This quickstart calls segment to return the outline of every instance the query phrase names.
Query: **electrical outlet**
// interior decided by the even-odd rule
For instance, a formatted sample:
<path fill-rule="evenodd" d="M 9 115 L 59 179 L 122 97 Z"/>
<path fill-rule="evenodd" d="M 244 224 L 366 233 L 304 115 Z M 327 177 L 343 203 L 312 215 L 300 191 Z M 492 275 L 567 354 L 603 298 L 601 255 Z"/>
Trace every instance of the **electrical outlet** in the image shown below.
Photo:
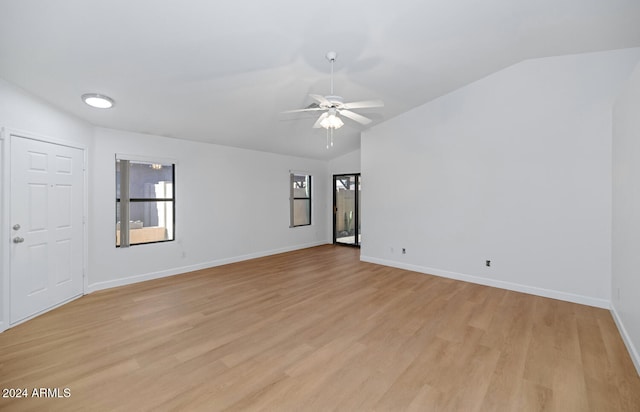
<path fill-rule="evenodd" d="M 485 266 L 486 265 L 488 267 L 492 266 L 491 265 L 491 261 L 490 260 L 486 260 Z"/>

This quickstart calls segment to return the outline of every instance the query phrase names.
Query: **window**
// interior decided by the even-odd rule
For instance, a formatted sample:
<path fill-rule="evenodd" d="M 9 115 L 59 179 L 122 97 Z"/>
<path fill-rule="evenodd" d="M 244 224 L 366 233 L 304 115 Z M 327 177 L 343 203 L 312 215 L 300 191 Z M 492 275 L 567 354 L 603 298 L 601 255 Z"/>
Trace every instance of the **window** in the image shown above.
<path fill-rule="evenodd" d="M 127 247 L 132 245 L 170 241 L 174 240 L 174 227 L 175 219 L 174 206 L 175 202 L 174 191 L 175 163 L 167 162 L 155 162 L 126 159 L 116 156 L 116 247 Z"/>
<path fill-rule="evenodd" d="M 290 227 L 295 227 L 300 226 L 311 225 L 311 176 L 306 174 L 290 173 Z"/>

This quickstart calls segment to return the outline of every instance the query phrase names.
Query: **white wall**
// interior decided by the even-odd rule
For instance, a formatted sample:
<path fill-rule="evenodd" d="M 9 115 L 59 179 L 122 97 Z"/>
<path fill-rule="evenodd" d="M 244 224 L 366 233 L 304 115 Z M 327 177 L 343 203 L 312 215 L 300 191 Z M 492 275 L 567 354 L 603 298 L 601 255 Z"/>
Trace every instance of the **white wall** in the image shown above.
<path fill-rule="evenodd" d="M 155 136 L 97 128 L 95 136 L 95 149 L 91 161 L 93 170 L 91 184 L 93 191 L 92 197 L 90 249 L 90 290 L 94 290 L 236 261 L 330 242 L 330 224 L 327 217 L 327 194 L 331 191 L 326 162 Z M 127 249 L 117 249 L 114 244 L 115 200 L 115 153 L 170 159 L 176 161 L 176 242 L 133 246 Z M 289 228 L 289 170 L 306 171 L 313 175 L 313 226 Z"/>
<path fill-rule="evenodd" d="M 89 124 L 55 108 L 43 101 L 33 97 L 19 88 L 5 81 L 0 78 L 0 128 L 4 129 L 3 138 L 0 142 L 0 157 L 2 163 L 0 180 L 2 184 L 0 211 L 0 231 L 1 235 L 0 240 L 0 265 L 2 272 L 0 279 L 0 331 L 8 327 L 9 317 L 9 297 L 8 293 L 9 277 L 8 247 L 5 242 L 11 237 L 8 204 L 9 193 L 8 180 L 8 144 L 7 140 L 10 132 L 26 132 L 29 136 L 41 138 L 45 140 L 64 143 L 85 148 L 90 154 L 93 129 Z"/>
<path fill-rule="evenodd" d="M 327 197 L 331 190 L 326 162 L 146 135 L 96 128 L 67 114 L 0 79 L 0 126 L 7 131 L 18 130 L 53 141 L 66 143 L 86 148 L 89 157 L 88 240 L 89 248 L 87 268 L 88 292 L 99 289 L 269 254 L 330 242 L 330 226 Z M 176 160 L 176 241 L 160 244 L 135 246 L 128 249 L 116 249 L 114 245 L 115 199 L 115 153 L 158 157 Z M 314 194 L 313 225 L 309 227 L 289 228 L 289 169 L 311 172 L 314 176 Z M 10 237 L 8 211 L 5 205 L 8 197 L 6 152 L 7 142 L 0 140 L 2 169 L 1 240 L 2 276 L 0 280 L 0 332 L 8 326 L 8 260 L 6 239 Z"/>
<path fill-rule="evenodd" d="M 357 150 L 336 158 L 329 161 L 328 165 L 330 176 L 338 174 L 360 173 L 361 167 L 361 150 Z"/>
<path fill-rule="evenodd" d="M 612 304 L 614 317 L 640 374 L 640 298 L 640 278 L 639 274 L 640 266 L 640 65 L 638 65 L 626 87 L 614 106 L 613 120 L 613 225 L 612 272 Z"/>
<path fill-rule="evenodd" d="M 362 133 L 363 220 L 377 223 L 367 227 L 367 238 L 362 247 L 362 259 L 369 261 L 603 307 L 609 307 L 611 280 L 611 111 L 614 98 L 640 56 L 640 48 L 616 51 L 530 60 L 512 66 Z M 491 267 L 485 267 L 485 260 L 491 260 Z M 399 252 L 406 247 L 406 256 Z"/>
<path fill-rule="evenodd" d="M 39 99 L 34 97 L 16 86 L 0 79 L 0 127 L 27 132 L 85 147 L 91 147 L 93 129 L 90 124 L 60 110 Z M 77 101 L 81 103 L 80 97 Z"/>

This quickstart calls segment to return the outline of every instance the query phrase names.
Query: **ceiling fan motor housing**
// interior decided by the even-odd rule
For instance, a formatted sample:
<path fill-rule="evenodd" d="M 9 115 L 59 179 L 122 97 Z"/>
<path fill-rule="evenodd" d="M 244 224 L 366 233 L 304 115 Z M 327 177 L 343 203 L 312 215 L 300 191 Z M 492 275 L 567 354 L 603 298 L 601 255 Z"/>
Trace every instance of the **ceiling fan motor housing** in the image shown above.
<path fill-rule="evenodd" d="M 325 99 L 329 101 L 331 104 L 332 105 L 328 107 L 337 107 L 341 106 L 344 102 L 344 101 L 343 97 L 339 96 L 331 95 L 327 95 L 329 96 L 325 96 Z"/>

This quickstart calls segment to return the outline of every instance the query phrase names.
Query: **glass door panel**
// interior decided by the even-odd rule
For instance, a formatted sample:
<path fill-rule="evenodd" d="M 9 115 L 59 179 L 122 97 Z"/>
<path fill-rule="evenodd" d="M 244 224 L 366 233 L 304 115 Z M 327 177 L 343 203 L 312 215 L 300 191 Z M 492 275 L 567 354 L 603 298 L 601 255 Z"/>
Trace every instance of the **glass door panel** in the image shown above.
<path fill-rule="evenodd" d="M 359 174 L 353 174 L 349 175 L 334 175 L 334 243 L 348 245 L 359 246 L 361 238 L 360 233 L 361 226 L 360 225 L 359 213 L 360 207 L 359 203 L 360 185 L 360 178 Z"/>

